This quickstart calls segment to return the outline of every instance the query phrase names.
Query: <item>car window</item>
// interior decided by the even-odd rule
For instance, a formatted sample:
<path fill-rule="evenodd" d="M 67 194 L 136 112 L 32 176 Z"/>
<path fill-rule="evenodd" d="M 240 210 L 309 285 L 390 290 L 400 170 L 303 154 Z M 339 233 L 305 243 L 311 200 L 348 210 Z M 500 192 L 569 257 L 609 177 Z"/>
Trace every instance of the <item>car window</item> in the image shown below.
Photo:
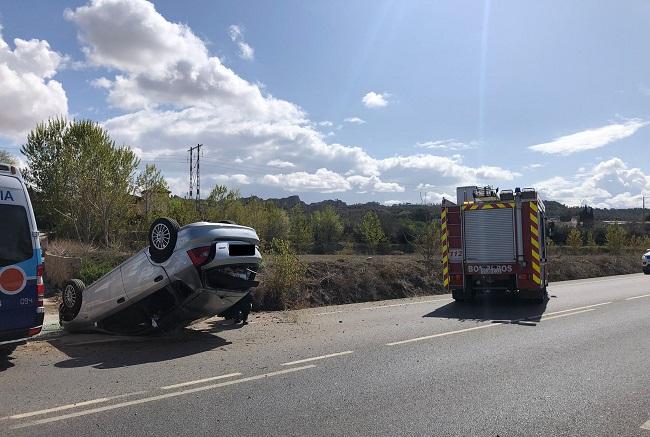
<path fill-rule="evenodd" d="M 0 239 L 0 267 L 18 263 L 26 260 L 32 257 L 33 251 L 29 224 L 26 210 L 24 207 L 16 205 L 6 205 L 0 205 L 0 229 L 3 235 Z"/>

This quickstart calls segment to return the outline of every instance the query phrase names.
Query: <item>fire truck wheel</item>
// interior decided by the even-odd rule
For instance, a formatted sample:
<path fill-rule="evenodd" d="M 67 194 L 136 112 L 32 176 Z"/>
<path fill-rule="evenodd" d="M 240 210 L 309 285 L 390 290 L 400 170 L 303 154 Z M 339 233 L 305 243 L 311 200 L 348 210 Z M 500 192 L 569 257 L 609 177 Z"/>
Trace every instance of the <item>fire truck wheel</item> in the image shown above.
<path fill-rule="evenodd" d="M 464 302 L 465 298 L 465 294 L 463 290 L 461 289 L 456 289 L 452 290 L 452 295 L 453 299 L 457 302 Z"/>

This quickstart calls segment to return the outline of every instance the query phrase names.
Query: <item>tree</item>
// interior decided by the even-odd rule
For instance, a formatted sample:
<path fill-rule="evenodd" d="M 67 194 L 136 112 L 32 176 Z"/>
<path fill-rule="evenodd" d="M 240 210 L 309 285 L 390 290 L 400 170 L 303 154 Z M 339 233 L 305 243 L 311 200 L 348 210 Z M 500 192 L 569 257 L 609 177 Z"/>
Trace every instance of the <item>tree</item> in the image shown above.
<path fill-rule="evenodd" d="M 596 246 L 597 245 L 594 234 L 593 230 L 588 230 L 586 236 L 586 245 L 592 247 Z"/>
<path fill-rule="evenodd" d="M 264 237 L 266 241 L 272 241 L 276 239 L 286 239 L 289 232 L 290 223 L 288 215 L 285 210 L 281 209 L 271 203 L 266 203 L 266 220 L 267 224 L 265 236 Z"/>
<path fill-rule="evenodd" d="M 343 225 L 339 216 L 332 206 L 328 205 L 319 211 L 316 211 L 313 215 L 313 226 L 315 239 L 318 243 L 326 245 L 338 242 L 343 232 Z"/>
<path fill-rule="evenodd" d="M 582 245 L 582 235 L 579 229 L 576 228 L 572 228 L 569 233 L 567 237 L 567 244 L 575 251 L 577 251 Z"/>
<path fill-rule="evenodd" d="M 8 152 L 0 149 L 0 163 L 8 164 L 16 166 L 18 163 L 17 159 L 12 155 Z"/>
<path fill-rule="evenodd" d="M 422 257 L 427 264 L 433 265 L 435 261 L 441 254 L 441 242 L 440 225 L 437 221 L 432 221 L 424 226 L 418 234 L 416 240 L 416 250 Z"/>
<path fill-rule="evenodd" d="M 363 240 L 367 245 L 370 252 L 374 254 L 379 244 L 386 239 L 386 237 L 381 226 L 381 223 L 375 211 L 369 211 L 364 216 L 359 227 L 359 230 Z"/>
<path fill-rule="evenodd" d="M 40 124 L 29 133 L 26 144 L 22 146 L 21 151 L 27 160 L 28 168 L 25 178 L 42 205 L 40 211 L 54 230 L 64 235 L 75 234 L 81 241 L 92 242 L 100 238 L 106 246 L 114 243 L 125 228 L 133 207 L 133 198 L 136 188 L 135 173 L 140 161 L 127 146 L 118 147 L 104 128 L 90 120 L 68 121 L 62 118 L 56 118 Z"/>
<path fill-rule="evenodd" d="M 621 226 L 617 225 L 608 225 L 606 233 L 606 243 L 611 253 L 615 254 L 620 252 L 623 247 L 627 244 L 627 233 Z"/>
<path fill-rule="evenodd" d="M 136 183 L 142 197 L 144 204 L 144 209 L 143 213 L 146 225 L 148 224 L 156 217 L 167 214 L 169 199 L 169 188 L 167 183 L 160 171 L 154 164 L 147 164 L 144 171 L 139 174 Z"/>
<path fill-rule="evenodd" d="M 194 201 L 192 201 L 178 197 L 172 197 L 169 201 L 167 214 L 173 218 L 182 226 L 197 221 L 198 218 L 196 209 L 194 206 Z"/>
<path fill-rule="evenodd" d="M 293 246 L 300 254 L 308 251 L 313 242 L 313 232 L 311 223 L 300 204 L 296 204 L 291 210 L 289 214 L 289 220 L 290 226 L 289 237 Z"/>

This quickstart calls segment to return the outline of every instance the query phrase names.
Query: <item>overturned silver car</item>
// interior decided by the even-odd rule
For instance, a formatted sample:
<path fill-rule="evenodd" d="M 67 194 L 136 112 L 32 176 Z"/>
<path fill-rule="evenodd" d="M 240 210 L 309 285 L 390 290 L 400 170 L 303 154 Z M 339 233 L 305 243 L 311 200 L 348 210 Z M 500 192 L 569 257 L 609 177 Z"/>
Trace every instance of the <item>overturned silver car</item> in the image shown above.
<path fill-rule="evenodd" d="M 149 233 L 149 247 L 142 250 L 87 287 L 78 279 L 69 280 L 64 286 L 62 302 L 59 311 L 60 322 L 64 329 L 71 331 L 98 330 L 115 333 L 136 335 L 186 326 L 198 320 L 218 315 L 245 323 L 252 304 L 251 290 L 259 284 L 255 279 L 261 260 L 259 249 L 259 238 L 254 229 L 229 222 L 199 222 L 180 227 L 174 219 L 160 218 L 152 224 Z"/>

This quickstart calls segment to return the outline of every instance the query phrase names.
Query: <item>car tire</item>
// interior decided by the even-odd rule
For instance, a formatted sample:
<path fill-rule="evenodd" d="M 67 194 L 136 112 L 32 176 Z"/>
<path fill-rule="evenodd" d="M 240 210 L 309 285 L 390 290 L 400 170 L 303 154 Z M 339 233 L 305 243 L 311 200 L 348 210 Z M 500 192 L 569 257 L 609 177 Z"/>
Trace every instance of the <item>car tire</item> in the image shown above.
<path fill-rule="evenodd" d="M 175 248 L 179 229 L 179 225 L 174 219 L 163 217 L 155 220 L 151 225 L 148 236 L 149 246 L 149 252 L 152 260 L 157 263 L 161 263 L 167 260 L 172 254 Z"/>
<path fill-rule="evenodd" d="M 72 279 L 64 283 L 62 294 L 62 301 L 60 309 L 61 316 L 64 321 L 71 321 L 77 316 L 81 308 L 83 296 L 83 292 L 85 289 L 85 285 L 80 279 Z"/>

